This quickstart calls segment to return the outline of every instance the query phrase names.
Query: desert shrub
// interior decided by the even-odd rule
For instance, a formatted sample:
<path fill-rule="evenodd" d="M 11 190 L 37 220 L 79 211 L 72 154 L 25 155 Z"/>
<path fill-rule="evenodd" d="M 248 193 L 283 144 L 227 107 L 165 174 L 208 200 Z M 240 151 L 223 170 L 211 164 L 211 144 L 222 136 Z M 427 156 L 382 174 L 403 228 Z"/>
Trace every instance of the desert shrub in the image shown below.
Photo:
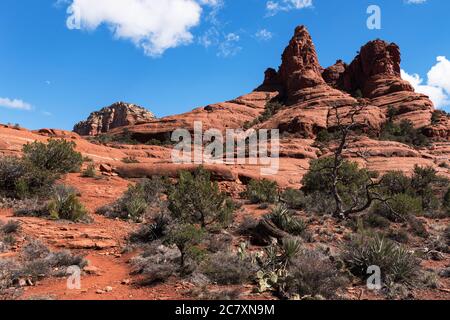
<path fill-rule="evenodd" d="M 341 196 L 345 209 L 352 207 L 357 207 L 367 202 L 366 186 L 371 182 L 371 178 L 374 174 L 364 169 L 357 168 L 359 164 L 347 161 L 344 161 L 338 172 L 338 191 Z M 306 196 L 313 196 L 313 198 L 318 200 L 322 203 L 333 203 L 333 197 L 332 192 L 333 188 L 332 173 L 332 167 L 334 163 L 334 158 L 323 158 L 311 161 L 310 169 L 307 174 L 303 177 L 302 184 L 302 190 Z M 334 204 L 326 210 L 331 213 L 336 209 Z M 306 204 L 312 204 L 313 207 L 318 205 L 313 202 L 306 200 Z M 312 208 L 307 207 L 308 212 Z"/>
<path fill-rule="evenodd" d="M 437 176 L 437 171 L 430 167 L 423 167 L 415 166 L 414 171 L 412 178 L 411 185 L 416 195 L 422 199 L 422 206 L 424 210 L 435 210 L 439 208 L 439 201 L 436 195 L 434 188 L 443 182 L 442 179 Z"/>
<path fill-rule="evenodd" d="M 446 210 L 450 213 L 450 187 L 445 194 L 443 200 L 443 205 Z"/>
<path fill-rule="evenodd" d="M 211 234 L 207 239 L 206 243 L 206 247 L 208 251 L 214 253 L 226 251 L 226 249 L 230 247 L 234 238 L 230 235 L 226 234 Z"/>
<path fill-rule="evenodd" d="M 416 235 L 423 238 L 428 238 L 429 236 L 429 234 L 423 222 L 416 217 L 415 216 L 411 216 L 408 220 L 408 223 L 410 227 L 412 232 Z"/>
<path fill-rule="evenodd" d="M 21 254 L 24 260 L 34 260 L 46 257 L 50 252 L 50 251 L 41 241 L 37 240 L 32 240 L 26 244 L 23 248 Z"/>
<path fill-rule="evenodd" d="M 414 255 L 405 248 L 394 243 L 378 235 L 359 235 L 354 238 L 345 248 L 343 252 L 342 259 L 345 263 L 351 272 L 357 276 L 364 277 L 367 275 L 367 271 L 370 266 L 376 266 L 380 267 L 384 281 L 388 284 L 394 282 L 404 282 L 408 283 L 413 281 L 419 270 L 419 261 Z"/>
<path fill-rule="evenodd" d="M 420 198 L 414 197 L 407 194 L 397 194 L 390 199 L 385 202 L 379 202 L 374 205 L 372 209 L 372 214 L 381 216 L 385 217 L 394 222 L 405 221 L 411 216 L 419 215 L 423 212 L 422 207 L 422 203 Z"/>
<path fill-rule="evenodd" d="M 411 121 L 407 120 L 403 120 L 398 124 L 392 121 L 388 121 L 383 127 L 380 136 L 380 140 L 395 141 L 418 147 L 423 146 L 428 146 L 430 142 L 428 138 L 418 129 L 415 129 Z"/>
<path fill-rule="evenodd" d="M 160 213 L 155 216 L 152 223 L 146 223 L 141 226 L 138 230 L 130 234 L 129 238 L 132 243 L 149 243 L 156 240 L 163 238 L 167 234 L 168 228 L 171 223 L 172 219 L 168 214 L 164 213 Z"/>
<path fill-rule="evenodd" d="M 9 234 L 16 233 L 19 231 L 20 227 L 20 221 L 10 220 L 0 228 L 1 231 L 5 234 Z"/>
<path fill-rule="evenodd" d="M 212 255 L 201 265 L 201 271 L 213 281 L 221 285 L 227 285 L 242 284 L 248 282 L 255 274 L 257 270 L 255 265 L 252 263 L 250 258 L 246 257 L 241 257 L 236 254 L 229 252 L 219 252 Z"/>
<path fill-rule="evenodd" d="M 83 161 L 82 155 L 74 150 L 75 146 L 76 146 L 74 142 L 70 142 L 62 139 L 58 140 L 50 139 L 47 144 L 36 142 L 23 146 L 24 159 L 32 164 L 37 168 L 42 170 L 46 170 L 60 174 L 79 171 Z"/>
<path fill-rule="evenodd" d="M 335 298 L 337 290 L 345 285 L 348 280 L 342 276 L 336 267 L 329 258 L 317 251 L 304 250 L 295 257 L 290 264 L 287 277 L 283 281 L 284 293 L 291 297 L 295 295 L 302 297 L 308 296 L 315 297 L 321 297 L 329 299 Z"/>
<path fill-rule="evenodd" d="M 409 241 L 409 237 L 408 233 L 404 230 L 403 229 L 397 230 L 390 229 L 386 235 L 387 237 L 388 238 L 399 243 L 403 244 L 407 244 Z"/>
<path fill-rule="evenodd" d="M 285 203 L 290 209 L 299 210 L 303 209 L 305 205 L 305 196 L 302 191 L 289 188 L 282 193 L 281 197 L 281 201 Z"/>
<path fill-rule="evenodd" d="M 284 107 L 284 106 L 281 102 L 272 100 L 272 101 L 267 102 L 265 106 L 265 109 L 261 115 L 253 120 L 244 124 L 244 129 L 246 130 L 256 125 L 266 121 L 268 120 Z"/>
<path fill-rule="evenodd" d="M 246 216 L 242 222 L 239 225 L 237 229 L 237 233 L 240 235 L 245 236 L 253 235 L 254 231 L 255 232 L 257 225 L 258 227 L 259 222 L 257 219 L 247 216 Z"/>
<path fill-rule="evenodd" d="M 85 168 L 87 169 L 83 170 L 81 175 L 82 177 L 91 178 L 95 178 L 97 174 L 95 166 L 95 164 L 91 163 Z"/>
<path fill-rule="evenodd" d="M 142 274 L 145 278 L 142 282 L 143 285 L 152 285 L 159 282 L 163 282 L 172 276 L 177 274 L 179 267 L 180 251 L 175 248 L 173 249 L 162 245 L 160 241 L 155 241 L 141 254 L 131 260 L 132 270 L 132 274 Z"/>
<path fill-rule="evenodd" d="M 185 266 L 186 260 L 189 256 L 190 250 L 202 240 L 204 236 L 204 231 L 196 226 L 189 224 L 173 224 L 168 231 L 165 241 L 167 244 L 174 245 L 179 249 L 181 255 L 180 264 L 181 269 L 183 270 Z"/>
<path fill-rule="evenodd" d="M 390 225 L 390 221 L 386 218 L 383 216 L 375 214 L 370 213 L 370 214 L 365 215 L 363 219 L 364 225 L 373 228 L 377 228 L 384 229 L 389 227 Z"/>
<path fill-rule="evenodd" d="M 169 209 L 174 217 L 188 223 L 199 223 L 204 228 L 216 224 L 227 226 L 232 222 L 234 209 L 234 203 L 226 194 L 220 191 L 217 183 L 212 183 L 210 173 L 200 167 L 194 174 L 187 172 L 180 172 L 180 177 L 178 183 L 173 187 L 169 194 Z"/>
<path fill-rule="evenodd" d="M 67 251 L 52 252 L 45 258 L 46 262 L 53 268 L 59 268 L 64 267 L 77 266 L 81 268 L 82 270 L 86 265 L 87 267 L 87 262 L 84 258 L 83 256 L 78 255 L 74 255 L 69 251 L 65 250 Z"/>
<path fill-rule="evenodd" d="M 380 183 L 380 188 L 383 193 L 390 196 L 400 194 L 405 194 L 409 192 L 411 188 L 411 179 L 404 174 L 403 172 L 399 171 L 392 171 L 387 173 L 381 178 Z"/>
<path fill-rule="evenodd" d="M 56 185 L 53 190 L 50 202 L 48 204 L 48 213 L 52 219 L 58 219 L 74 221 L 78 221 L 82 219 L 87 215 L 87 211 L 78 198 L 76 190 L 72 187 L 64 185 Z"/>
<path fill-rule="evenodd" d="M 56 252 L 52 252 L 41 242 L 37 240 L 32 240 L 23 248 L 20 257 L 20 268 L 17 269 L 14 276 L 16 281 L 20 278 L 24 278 L 39 279 L 44 277 L 65 275 L 66 268 L 75 265 L 81 268 L 85 267 L 87 265 L 87 261 L 81 256 L 74 256 L 68 251 Z"/>
<path fill-rule="evenodd" d="M 325 195 L 320 191 L 315 191 L 305 196 L 305 201 L 304 206 L 306 211 L 310 213 L 314 213 L 319 215 L 326 214 L 332 214 L 335 212 L 336 206 L 333 198 L 329 194 Z"/>
<path fill-rule="evenodd" d="M 303 234 L 306 231 L 307 227 L 304 221 L 299 218 L 294 216 L 293 213 L 288 210 L 285 205 L 277 205 L 267 217 L 267 219 L 271 220 L 277 227 L 286 232 L 292 235 L 299 236 Z"/>
<path fill-rule="evenodd" d="M 166 190 L 167 186 L 166 182 L 162 179 L 158 177 L 154 177 L 151 179 L 145 179 L 135 185 L 130 185 L 125 193 L 115 203 L 103 207 L 97 210 L 98 214 L 104 215 L 110 218 L 119 218 L 125 220 L 129 219 L 138 222 L 142 221 L 145 215 L 152 206 L 159 206 L 158 209 L 161 209 L 162 205 L 160 198 Z"/>
<path fill-rule="evenodd" d="M 277 183 L 269 180 L 264 179 L 262 180 L 251 180 L 247 187 L 246 196 L 253 204 L 264 203 L 274 203 L 279 200 L 278 187 Z"/>
<path fill-rule="evenodd" d="M 25 203 L 14 210 L 14 216 L 19 217 L 43 217 L 48 216 L 48 212 L 46 203 L 37 199 L 29 199 L 23 202 Z"/>
<path fill-rule="evenodd" d="M 0 157 L 0 194 L 7 197 L 23 199 L 31 196 L 44 194 L 49 189 L 56 179 L 57 175 L 47 170 L 41 170 L 37 168 L 30 163 L 16 157 Z"/>

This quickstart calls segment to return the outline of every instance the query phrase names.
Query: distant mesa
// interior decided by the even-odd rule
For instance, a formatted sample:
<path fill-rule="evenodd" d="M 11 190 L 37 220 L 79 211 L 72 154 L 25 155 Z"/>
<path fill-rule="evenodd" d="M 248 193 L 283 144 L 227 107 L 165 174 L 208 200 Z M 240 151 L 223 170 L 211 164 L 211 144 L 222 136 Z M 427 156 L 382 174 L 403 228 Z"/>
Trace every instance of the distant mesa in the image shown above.
<path fill-rule="evenodd" d="M 123 102 L 117 102 L 110 106 L 102 109 L 100 111 L 92 112 L 86 121 L 82 121 L 75 125 L 73 131 L 82 136 L 93 136 L 108 132 L 113 129 L 128 126 L 142 124 L 154 120 L 155 118 L 154 114 L 142 107 L 136 105 Z"/>
<path fill-rule="evenodd" d="M 361 48 L 352 62 L 348 64 L 341 60 L 337 60 L 336 64 L 327 68 L 321 67 L 312 37 L 305 26 L 298 26 L 282 55 L 282 62 L 278 69 L 270 68 L 266 70 L 263 84 L 252 92 L 228 101 L 197 108 L 187 113 L 156 119 L 146 110 L 133 105 L 119 103 L 92 114 L 88 120 L 75 126 L 75 131 L 81 135 L 94 135 L 110 131 L 111 135 L 131 134 L 137 141 L 164 140 L 175 130 L 179 128 L 193 129 L 195 121 L 202 121 L 204 131 L 213 128 L 223 131 L 227 129 L 250 128 L 279 129 L 281 134 L 292 134 L 302 138 L 315 139 L 318 133 L 324 130 L 333 130 L 336 124 L 330 110 L 337 108 L 344 114 L 356 105 L 365 105 L 364 109 L 357 120 L 363 130 L 378 135 L 388 119 L 399 123 L 405 120 L 431 138 L 449 139 L 450 133 L 449 118 L 442 116 L 438 119 L 431 119 L 437 116 L 432 102 L 427 96 L 415 92 L 411 84 L 401 78 L 400 70 L 401 58 L 400 48 L 394 43 L 389 43 L 379 39 L 367 43 Z M 260 117 L 265 114 L 267 102 L 276 102 L 284 106 L 269 117 Z"/>

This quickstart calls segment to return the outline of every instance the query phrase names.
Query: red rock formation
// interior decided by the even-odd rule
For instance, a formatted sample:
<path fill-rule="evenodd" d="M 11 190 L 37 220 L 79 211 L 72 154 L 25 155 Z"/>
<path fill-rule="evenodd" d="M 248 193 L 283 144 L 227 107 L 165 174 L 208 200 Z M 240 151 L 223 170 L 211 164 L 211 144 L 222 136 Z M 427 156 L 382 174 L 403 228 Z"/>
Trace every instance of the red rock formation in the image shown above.
<path fill-rule="evenodd" d="M 288 103 L 295 103 L 298 98 L 298 91 L 324 84 L 325 82 L 321 76 L 323 69 L 320 65 L 313 41 L 306 27 L 302 26 L 296 28 L 295 33 L 289 44 L 282 55 L 282 63 L 279 69 L 278 75 L 280 83 L 282 84 L 285 90 L 286 99 Z"/>
<path fill-rule="evenodd" d="M 119 102 L 108 107 L 104 108 L 99 111 L 91 113 L 88 119 L 75 125 L 74 132 L 84 136 L 92 136 L 107 132 L 112 129 L 151 121 L 155 119 L 155 117 L 152 113 L 145 109 L 136 105 Z"/>

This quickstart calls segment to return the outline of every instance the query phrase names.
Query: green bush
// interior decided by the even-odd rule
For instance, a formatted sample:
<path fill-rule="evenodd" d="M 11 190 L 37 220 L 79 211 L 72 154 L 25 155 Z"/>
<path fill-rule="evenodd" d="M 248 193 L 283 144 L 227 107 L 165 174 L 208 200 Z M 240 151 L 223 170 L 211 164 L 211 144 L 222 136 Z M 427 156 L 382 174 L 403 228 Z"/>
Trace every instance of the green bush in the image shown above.
<path fill-rule="evenodd" d="M 408 193 L 411 189 L 411 179 L 404 174 L 403 172 L 399 171 L 392 171 L 387 173 L 381 178 L 380 183 L 380 188 L 384 194 L 392 196 L 392 195 L 403 194 Z"/>
<path fill-rule="evenodd" d="M 165 240 L 167 244 L 175 245 L 179 250 L 181 254 L 180 266 L 183 271 L 186 261 L 186 259 L 189 255 L 190 250 L 202 240 L 204 236 L 204 231 L 196 226 L 191 224 L 173 224 L 169 230 Z"/>
<path fill-rule="evenodd" d="M 395 141 L 418 147 L 424 146 L 428 146 L 430 143 L 428 138 L 419 130 L 414 128 L 412 122 L 408 120 L 403 120 L 398 124 L 392 121 L 388 121 L 383 127 L 380 136 L 380 140 L 391 141 Z"/>
<path fill-rule="evenodd" d="M 397 194 L 390 199 L 385 202 L 379 202 L 374 205 L 372 209 L 372 214 L 379 215 L 385 217 L 394 222 L 399 222 L 406 221 L 410 216 L 414 216 L 419 215 L 423 212 L 422 207 L 422 202 L 420 198 L 414 197 L 407 194 Z"/>
<path fill-rule="evenodd" d="M 253 204 L 266 203 L 274 203 L 279 200 L 278 187 L 277 183 L 269 180 L 264 179 L 262 180 L 251 180 L 247 187 L 246 196 Z"/>
<path fill-rule="evenodd" d="M 74 221 L 79 221 L 87 215 L 87 211 L 81 203 L 77 197 L 77 192 L 71 187 L 63 185 L 58 185 L 54 187 L 52 196 L 50 201 L 48 205 L 48 210 L 49 214 L 52 219 L 60 219 Z"/>
<path fill-rule="evenodd" d="M 343 161 L 338 173 L 338 191 L 343 201 L 344 209 L 356 206 L 357 207 L 367 202 L 366 186 L 370 183 L 371 179 L 375 174 L 359 167 L 357 163 L 347 161 Z M 311 161 L 310 169 L 306 175 L 302 179 L 302 190 L 307 197 L 312 197 L 322 203 L 330 204 L 326 210 L 331 213 L 335 211 L 335 206 L 332 193 L 333 188 L 332 169 L 334 162 L 334 158 L 323 158 Z M 314 201 L 307 201 L 313 207 L 318 205 Z M 306 210 L 311 211 L 308 205 Z"/>
<path fill-rule="evenodd" d="M 138 222 L 142 221 L 149 208 L 153 206 L 161 205 L 160 197 L 167 191 L 167 183 L 162 179 L 158 177 L 154 177 L 151 179 L 145 179 L 135 185 L 130 185 L 125 193 L 115 203 L 103 207 L 97 210 L 98 214 L 104 215 L 110 218 L 119 218 L 125 220 L 129 219 Z"/>
<path fill-rule="evenodd" d="M 24 199 L 30 196 L 43 195 L 50 189 L 57 177 L 57 175 L 47 170 L 41 170 L 35 167 L 31 164 L 23 160 L 16 157 L 2 157 L 0 160 L 0 195 L 12 198 Z"/>
<path fill-rule="evenodd" d="M 133 243 L 149 243 L 156 240 L 163 238 L 167 233 L 169 227 L 172 221 L 169 215 L 164 213 L 159 213 L 161 214 L 157 214 L 152 223 L 146 223 L 141 226 L 138 230 L 130 234 L 129 240 Z"/>
<path fill-rule="evenodd" d="M 352 240 L 345 248 L 342 255 L 342 259 L 353 274 L 363 278 L 367 277 L 367 271 L 370 266 L 376 266 L 380 267 L 383 279 L 387 284 L 392 283 L 409 283 L 413 281 L 417 275 L 419 268 L 419 260 L 405 248 L 394 243 L 378 235 L 373 236 L 359 235 Z"/>
<path fill-rule="evenodd" d="M 75 146 L 76 146 L 74 142 L 70 142 L 63 139 L 59 140 L 50 139 L 47 144 L 39 142 L 34 142 L 23 147 L 24 159 L 40 170 L 44 170 L 60 174 L 64 174 L 79 171 L 83 161 L 82 155 L 74 150 Z"/>
<path fill-rule="evenodd" d="M 302 191 L 294 189 L 288 188 L 282 193 L 281 197 L 281 201 L 285 203 L 290 209 L 299 210 L 304 209 L 305 205 L 305 196 Z"/>
<path fill-rule="evenodd" d="M 175 218 L 188 223 L 199 223 L 204 228 L 216 224 L 227 226 L 232 222 L 234 209 L 234 204 L 230 198 L 224 193 L 220 191 L 217 183 L 212 183 L 210 173 L 200 167 L 194 174 L 187 172 L 180 172 L 180 177 L 178 183 L 173 187 L 169 193 L 169 209 Z"/>

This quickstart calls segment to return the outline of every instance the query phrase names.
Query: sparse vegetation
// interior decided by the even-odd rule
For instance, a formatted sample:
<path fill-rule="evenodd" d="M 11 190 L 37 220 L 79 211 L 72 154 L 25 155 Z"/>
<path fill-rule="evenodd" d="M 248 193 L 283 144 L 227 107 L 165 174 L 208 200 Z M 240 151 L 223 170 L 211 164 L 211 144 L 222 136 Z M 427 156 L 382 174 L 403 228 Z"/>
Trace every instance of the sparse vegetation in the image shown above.
<path fill-rule="evenodd" d="M 80 221 L 87 215 L 87 211 L 83 205 L 82 205 L 77 196 L 77 191 L 73 188 L 69 186 L 63 185 L 58 185 L 54 187 L 50 202 L 48 204 L 48 208 L 49 216 L 53 219 L 60 219 L 74 221 Z"/>
<path fill-rule="evenodd" d="M 266 203 L 274 203 L 279 200 L 278 187 L 277 183 L 269 180 L 264 179 L 262 180 L 251 180 L 247 187 L 246 196 L 253 204 Z"/>
<path fill-rule="evenodd" d="M 27 282 L 32 283 L 43 278 L 54 276 L 66 276 L 67 267 L 72 266 L 77 266 L 82 269 L 87 265 L 87 261 L 81 256 L 73 256 L 69 251 L 56 252 L 52 252 L 41 242 L 37 240 L 30 240 L 23 248 L 19 256 L 14 259 L 0 259 L 0 297 L 7 292 L 8 288 L 17 288 L 21 282 Z"/>
<path fill-rule="evenodd" d="M 299 218 L 294 216 L 292 212 L 283 205 L 277 205 L 267 217 L 267 219 L 271 220 L 278 228 L 292 235 L 296 236 L 300 236 L 304 234 L 307 228 L 305 222 Z"/>
<path fill-rule="evenodd" d="M 319 299 L 324 298 L 329 299 L 336 298 L 338 289 L 343 287 L 348 281 L 338 270 L 334 264 L 324 255 L 317 251 L 303 250 L 293 259 L 288 269 L 288 274 L 283 283 L 283 294 L 288 297 L 293 297 L 297 295 L 299 297 L 310 297 L 314 299 Z"/>
<path fill-rule="evenodd" d="M 379 266 L 382 272 L 383 279 L 386 284 L 395 283 L 408 283 L 413 282 L 417 274 L 419 267 L 419 261 L 409 250 L 379 235 L 358 235 L 345 247 L 342 258 L 351 272 L 357 276 L 366 277 L 369 266 Z"/>
<path fill-rule="evenodd" d="M 162 195 L 166 192 L 167 185 L 165 181 L 158 177 L 154 177 L 151 179 L 145 179 L 135 185 L 130 185 L 128 189 L 120 199 L 114 203 L 103 207 L 97 210 L 97 213 L 104 215 L 110 218 L 118 218 L 127 220 L 129 219 L 138 222 L 143 220 L 146 213 L 153 207 L 160 209 L 162 205 L 160 199 Z"/>
<path fill-rule="evenodd" d="M 286 204 L 288 208 L 296 210 L 299 210 L 304 209 L 305 205 L 305 196 L 303 192 L 299 190 L 288 188 L 281 195 L 281 201 Z"/>
<path fill-rule="evenodd" d="M 254 265 L 249 257 L 240 257 L 236 254 L 231 252 L 219 252 L 212 255 L 202 264 L 201 268 L 202 272 L 208 276 L 214 282 L 221 285 L 230 285 L 247 283 L 252 277 L 254 277 L 257 270 L 255 263 Z"/>
<path fill-rule="evenodd" d="M 0 231 L 4 233 L 5 234 L 10 234 L 17 233 L 20 229 L 20 223 L 19 221 L 11 220 L 5 224 L 1 226 Z"/>
<path fill-rule="evenodd" d="M 386 141 L 395 141 L 414 146 L 419 147 L 428 146 L 430 142 L 428 138 L 419 130 L 414 128 L 412 123 L 408 120 L 403 120 L 398 124 L 392 121 L 388 121 L 383 127 L 380 135 L 380 139 Z"/>
<path fill-rule="evenodd" d="M 95 178 L 97 175 L 96 168 L 94 163 L 89 163 L 85 170 L 83 170 L 81 176 L 87 178 Z"/>
<path fill-rule="evenodd" d="M 180 177 L 178 183 L 170 189 L 168 198 L 169 202 L 169 208 L 174 218 L 190 223 L 198 223 L 204 228 L 214 225 L 219 224 L 223 226 L 228 226 L 233 219 L 234 205 L 233 201 L 224 193 L 220 191 L 217 183 L 211 181 L 211 174 L 202 168 L 200 168 L 193 174 L 186 172 L 180 172 Z"/>
<path fill-rule="evenodd" d="M 258 117 L 252 121 L 244 124 L 244 129 L 247 130 L 255 126 L 268 120 L 281 110 L 284 106 L 281 102 L 277 101 L 270 101 L 266 103 L 264 112 Z"/>

